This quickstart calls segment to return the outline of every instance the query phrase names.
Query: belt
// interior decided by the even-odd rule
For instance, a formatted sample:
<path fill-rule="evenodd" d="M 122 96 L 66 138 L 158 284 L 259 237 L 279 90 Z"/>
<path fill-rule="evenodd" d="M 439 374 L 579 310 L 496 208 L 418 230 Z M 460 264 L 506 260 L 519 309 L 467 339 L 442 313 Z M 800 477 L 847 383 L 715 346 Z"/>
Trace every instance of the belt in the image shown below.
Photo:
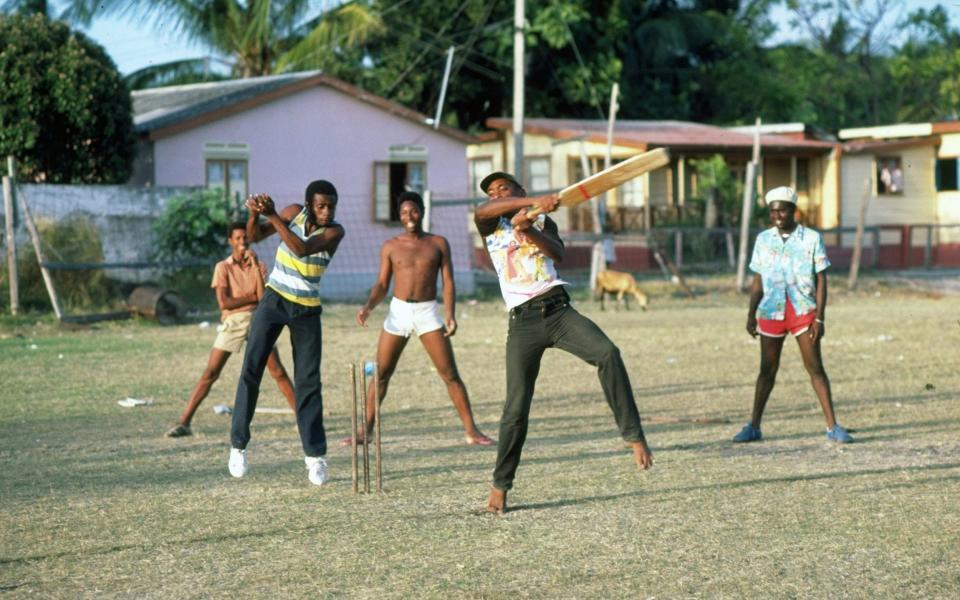
<path fill-rule="evenodd" d="M 545 294 L 528 301 L 511 309 L 511 314 L 515 315 L 534 310 L 546 312 L 558 306 L 569 302 L 569 296 L 562 286 L 557 286 Z"/>
<path fill-rule="evenodd" d="M 409 303 L 418 303 L 435 301 L 437 298 L 431 298 L 422 300 L 411 298 L 400 298 L 394 297 L 402 302 Z"/>

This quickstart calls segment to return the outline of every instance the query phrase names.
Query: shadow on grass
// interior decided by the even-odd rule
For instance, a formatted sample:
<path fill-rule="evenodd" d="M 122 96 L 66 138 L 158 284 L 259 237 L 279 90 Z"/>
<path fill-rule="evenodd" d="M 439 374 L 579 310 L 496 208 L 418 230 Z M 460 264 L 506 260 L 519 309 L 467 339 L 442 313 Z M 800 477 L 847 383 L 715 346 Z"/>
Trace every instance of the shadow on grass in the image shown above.
<path fill-rule="evenodd" d="M 942 471 L 960 468 L 959 462 L 909 467 L 894 467 L 883 469 L 864 469 L 852 471 L 841 471 L 825 473 L 753 479 L 741 481 L 651 490 L 640 490 L 607 495 L 600 495 L 561 499 L 550 502 L 518 504 L 509 507 L 508 513 L 524 510 L 549 509 L 595 503 L 609 502 L 626 498 L 703 491 L 713 491 L 744 488 L 774 484 L 804 482 L 876 475 L 884 475 L 897 472 L 911 472 Z M 927 478 L 907 483 L 900 483 L 883 486 L 872 486 L 874 490 L 881 489 L 908 488 L 939 481 L 951 481 L 960 479 L 960 475 L 949 477 Z"/>

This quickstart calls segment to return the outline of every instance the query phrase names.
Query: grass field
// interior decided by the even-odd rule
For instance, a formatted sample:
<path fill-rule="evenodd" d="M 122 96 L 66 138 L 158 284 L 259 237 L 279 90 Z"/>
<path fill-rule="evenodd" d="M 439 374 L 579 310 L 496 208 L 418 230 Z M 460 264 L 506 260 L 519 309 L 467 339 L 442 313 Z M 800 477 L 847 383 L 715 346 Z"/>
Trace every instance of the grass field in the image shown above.
<path fill-rule="evenodd" d="M 960 381 L 956 300 L 893 290 L 871 281 L 856 295 L 832 288 L 824 353 L 840 421 L 854 431 L 857 443 L 841 447 L 825 442 L 823 420 L 794 344 L 788 345 L 764 424 L 765 442 L 741 446 L 728 442 L 748 417 L 759 347 L 744 331 L 746 299 L 701 280 L 697 300 L 674 297 L 668 288 L 651 285 L 651 311 L 601 312 L 591 302 L 578 303 L 618 343 L 627 363 L 656 463 L 651 471 L 639 474 L 621 443 L 592 368 L 558 351 L 547 352 L 533 407 L 531 429 L 507 516 L 479 515 L 487 494 L 495 450 L 464 447 L 457 419 L 425 355 L 415 342 L 409 346 L 384 406 L 385 495 L 355 496 L 350 491 L 350 453 L 334 442 L 349 433 L 348 363 L 373 354 L 377 331 L 353 325 L 354 305 L 330 305 L 325 313 L 323 374 L 331 481 L 321 489 L 308 484 L 292 415 L 257 414 L 250 449 L 251 474 L 236 481 L 226 471 L 229 419 L 212 413 L 212 405 L 232 402 L 240 360 L 233 360 L 196 417 L 193 438 L 170 440 L 161 435 L 174 422 L 205 361 L 214 333 L 195 324 L 166 328 L 131 322 L 82 331 L 60 331 L 47 324 L 9 324 L 0 333 L 0 598 L 234 598 L 238 597 L 519 598 L 957 598 L 960 594 Z M 503 396 L 506 320 L 500 303 L 461 304 L 455 348 L 481 427 L 494 436 Z M 729 418 L 728 424 L 669 423 L 671 416 Z M 153 399 L 152 406 L 128 409 L 116 404 L 127 396 Z M 284 405 L 267 376 L 262 405 Z M 287 340 L 280 347 L 289 366 Z"/>

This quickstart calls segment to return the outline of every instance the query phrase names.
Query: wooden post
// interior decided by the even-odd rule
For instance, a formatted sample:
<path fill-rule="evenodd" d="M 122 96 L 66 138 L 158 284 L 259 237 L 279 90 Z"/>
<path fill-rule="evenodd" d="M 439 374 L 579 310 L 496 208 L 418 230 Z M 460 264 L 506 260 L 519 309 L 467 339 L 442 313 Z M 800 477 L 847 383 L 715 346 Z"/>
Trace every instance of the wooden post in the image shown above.
<path fill-rule="evenodd" d="M 36 256 L 41 269 L 41 273 L 54 311 L 58 321 L 63 321 L 63 314 L 58 295 L 55 288 L 53 280 L 48 269 L 44 265 L 46 260 L 41 247 L 41 242 L 39 234 L 29 208 L 29 204 L 26 197 L 21 197 L 20 200 L 24 215 L 24 220 L 33 245 L 35 250 Z"/>
<path fill-rule="evenodd" d="M 737 269 L 737 278 L 736 283 L 738 291 L 744 291 L 746 286 L 746 274 L 747 250 L 749 246 L 749 228 L 752 215 L 752 208 L 760 164 L 760 135 L 761 119 L 757 117 L 755 123 L 754 142 L 752 152 L 752 160 L 747 164 L 742 212 L 741 233 Z"/>
<path fill-rule="evenodd" d="M 7 162 L 8 166 L 8 175 L 2 178 L 4 201 L 5 229 L 5 238 L 7 269 L 9 285 L 10 305 L 10 313 L 16 316 L 19 312 L 19 283 L 16 258 L 16 237 L 14 225 L 15 219 L 15 204 L 13 194 L 13 183 L 15 179 L 15 162 L 13 156 L 8 156 Z"/>
<path fill-rule="evenodd" d="M 873 255 L 872 260 L 872 267 L 875 268 L 879 267 L 881 243 L 880 240 L 880 228 L 875 225 L 872 229 Z"/>
<path fill-rule="evenodd" d="M 741 235 L 739 247 L 736 283 L 738 292 L 745 290 L 747 253 L 749 245 L 749 231 L 752 214 L 752 206 L 754 202 L 754 187 L 756 168 L 756 163 L 752 162 L 747 163 L 746 174 L 746 179 L 744 188 L 743 201 L 741 220 Z"/>
<path fill-rule="evenodd" d="M 864 193 L 861 199 L 856 230 L 848 283 L 848 288 L 852 290 L 856 288 L 861 257 L 866 214 L 871 194 L 871 178 L 866 178 L 864 182 Z"/>
<path fill-rule="evenodd" d="M 728 259 L 729 265 L 732 269 L 736 267 L 736 260 L 734 246 L 734 241 L 733 234 L 730 230 L 725 233 L 725 237 Z"/>
<path fill-rule="evenodd" d="M 675 263 L 678 268 L 683 268 L 683 231 L 678 229 L 674 231 L 674 251 Z"/>

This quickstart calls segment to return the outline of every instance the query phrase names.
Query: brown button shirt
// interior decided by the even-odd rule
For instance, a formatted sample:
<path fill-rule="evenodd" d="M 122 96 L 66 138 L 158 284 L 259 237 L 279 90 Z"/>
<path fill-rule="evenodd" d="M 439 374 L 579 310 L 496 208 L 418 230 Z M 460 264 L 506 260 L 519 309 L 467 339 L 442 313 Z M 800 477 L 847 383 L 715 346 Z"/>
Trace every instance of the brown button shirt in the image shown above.
<path fill-rule="evenodd" d="M 255 268 L 253 261 L 249 259 L 238 262 L 231 256 L 216 264 L 210 288 L 222 287 L 227 289 L 226 293 L 228 297 L 235 298 L 256 293 L 259 281 L 266 277 L 266 268 L 263 263 L 259 263 L 259 274 Z M 253 311 L 257 303 L 251 303 L 238 308 L 221 310 L 221 321 L 232 314 Z"/>

